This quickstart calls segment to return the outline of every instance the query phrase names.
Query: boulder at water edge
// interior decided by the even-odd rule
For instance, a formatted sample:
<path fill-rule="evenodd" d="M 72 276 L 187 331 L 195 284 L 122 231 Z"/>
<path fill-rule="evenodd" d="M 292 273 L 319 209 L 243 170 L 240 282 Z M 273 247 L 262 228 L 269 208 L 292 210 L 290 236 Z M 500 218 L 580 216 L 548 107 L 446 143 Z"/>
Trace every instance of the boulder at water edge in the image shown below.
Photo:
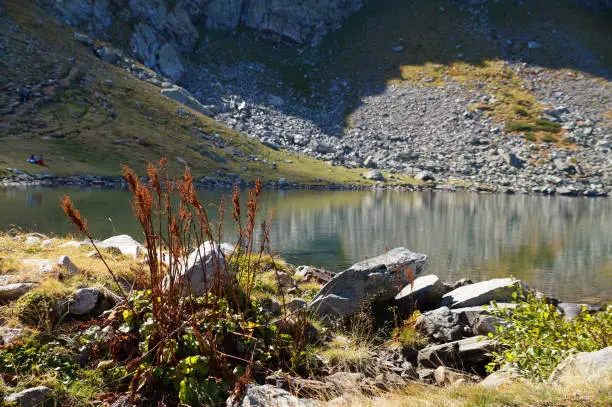
<path fill-rule="evenodd" d="M 445 292 L 445 285 L 436 275 L 427 275 L 415 279 L 413 283 L 405 286 L 395 298 L 395 302 L 400 310 L 405 315 L 410 315 L 413 311 L 417 309 L 422 311 L 438 307 L 441 299 Z"/>
<path fill-rule="evenodd" d="M 405 248 L 401 247 L 392 250 L 382 255 L 355 264 L 348 269 L 338 274 L 321 289 L 311 304 L 311 308 L 324 318 L 343 318 L 351 316 L 364 307 L 370 306 L 376 303 L 391 300 L 398 294 L 403 287 L 410 283 L 412 277 L 425 272 L 427 268 L 427 255 L 419 253 L 414 253 Z"/>
<path fill-rule="evenodd" d="M 525 293 L 530 289 L 523 281 L 511 278 L 501 278 L 499 279 L 494 279 L 464 286 L 456 289 L 444 295 L 441 301 L 441 305 L 453 308 L 472 307 L 486 305 L 493 301 L 501 302 L 512 301 L 512 295 L 520 286 Z"/>

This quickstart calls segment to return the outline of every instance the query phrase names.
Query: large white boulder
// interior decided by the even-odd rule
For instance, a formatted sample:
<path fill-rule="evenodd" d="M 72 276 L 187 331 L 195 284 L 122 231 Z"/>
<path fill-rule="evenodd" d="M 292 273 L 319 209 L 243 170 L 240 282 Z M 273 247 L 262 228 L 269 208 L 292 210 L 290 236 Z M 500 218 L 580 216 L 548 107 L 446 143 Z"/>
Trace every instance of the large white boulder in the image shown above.
<path fill-rule="evenodd" d="M 560 363 L 551 375 L 549 382 L 565 386 L 587 383 L 594 386 L 601 385 L 608 385 L 612 384 L 612 346 L 593 352 L 582 352 L 570 356 Z"/>
<path fill-rule="evenodd" d="M 444 295 L 441 301 L 441 305 L 451 308 L 457 308 L 481 306 L 489 304 L 491 301 L 504 302 L 513 301 L 512 295 L 520 287 L 525 293 L 529 291 L 529 287 L 523 281 L 512 278 L 499 278 L 485 281 L 460 287 Z"/>
<path fill-rule="evenodd" d="M 109 238 L 98 243 L 98 247 L 103 248 L 115 248 L 119 250 L 122 254 L 126 255 L 130 255 L 136 258 L 144 251 L 144 246 L 140 243 L 128 235 L 118 235 Z"/>

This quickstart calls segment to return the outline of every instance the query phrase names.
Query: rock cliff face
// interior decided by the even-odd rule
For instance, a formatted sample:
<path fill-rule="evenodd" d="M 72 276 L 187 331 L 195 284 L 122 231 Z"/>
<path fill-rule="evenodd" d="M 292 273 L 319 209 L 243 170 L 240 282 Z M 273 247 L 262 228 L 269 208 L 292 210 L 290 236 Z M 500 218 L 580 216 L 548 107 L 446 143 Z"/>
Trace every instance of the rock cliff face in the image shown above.
<path fill-rule="evenodd" d="M 335 27 L 344 19 L 362 7 L 364 0 L 306 0 L 297 2 L 293 0 L 88 0 L 46 0 L 47 4 L 67 23 L 103 39 L 110 40 L 130 50 L 148 66 L 175 80 L 179 80 L 185 71 L 178 55 L 191 50 L 198 40 L 200 28 L 219 30 L 232 30 L 242 26 L 255 30 L 279 40 L 291 41 L 300 44 L 319 41 L 325 32 Z"/>

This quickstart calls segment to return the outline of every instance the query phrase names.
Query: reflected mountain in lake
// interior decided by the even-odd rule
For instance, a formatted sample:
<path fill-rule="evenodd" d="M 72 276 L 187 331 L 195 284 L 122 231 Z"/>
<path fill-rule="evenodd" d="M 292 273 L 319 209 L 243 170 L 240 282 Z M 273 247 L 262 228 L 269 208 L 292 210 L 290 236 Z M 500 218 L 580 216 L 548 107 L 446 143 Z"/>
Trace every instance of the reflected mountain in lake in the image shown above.
<path fill-rule="evenodd" d="M 388 248 L 402 246 L 430 255 L 430 271 L 449 281 L 466 277 L 476 280 L 513 275 L 525 280 L 542 291 L 567 301 L 583 301 L 598 302 L 611 299 L 612 285 L 612 200 L 512 195 L 485 195 L 462 193 L 413 193 L 386 191 L 344 192 L 322 191 L 264 191 L 261 203 L 262 213 L 275 211 L 271 237 L 272 247 L 292 264 L 312 264 L 339 271 L 358 261 L 379 254 Z M 6 229 L 12 224 L 28 229 L 61 235 L 73 232 L 59 207 L 59 197 L 68 192 L 89 221 L 90 227 L 100 238 L 125 232 L 141 239 L 141 234 L 131 214 L 128 191 L 110 190 L 6 189 L 0 192 L 0 228 Z M 201 191 L 203 202 L 218 203 L 221 191 Z M 226 240 L 232 241 L 230 219 L 225 220 Z M 212 216 L 218 212 L 218 208 L 210 206 Z"/>

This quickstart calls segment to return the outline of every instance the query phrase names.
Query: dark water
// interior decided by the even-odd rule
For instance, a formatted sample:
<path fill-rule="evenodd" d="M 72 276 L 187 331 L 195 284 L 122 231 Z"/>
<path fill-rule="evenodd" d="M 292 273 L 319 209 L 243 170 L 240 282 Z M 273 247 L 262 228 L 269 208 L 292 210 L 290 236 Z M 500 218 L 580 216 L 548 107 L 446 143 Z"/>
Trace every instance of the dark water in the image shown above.
<path fill-rule="evenodd" d="M 311 191 L 264 191 L 261 203 L 263 213 L 274 209 L 274 221 L 271 234 L 272 248 L 292 264 L 312 264 L 338 271 L 360 260 L 382 253 L 387 248 L 403 246 L 429 255 L 431 272 L 449 280 L 467 277 L 477 280 L 513 275 L 546 293 L 567 301 L 603 302 L 612 299 L 612 200 L 553 197 L 434 193 L 413 193 L 385 191 L 351 192 Z M 91 229 L 100 237 L 126 233 L 142 241 L 142 235 L 132 215 L 128 192 L 115 190 L 8 189 L 0 191 L 0 231 L 16 225 L 25 229 L 60 235 L 75 232 L 59 208 L 59 197 L 68 193 L 88 220 Z M 221 191 L 201 191 L 203 202 L 218 203 Z M 231 241 L 231 227 L 227 221 L 227 240 Z M 211 216 L 217 214 L 218 207 L 210 206 Z M 231 191 L 224 191 L 229 202 Z"/>

